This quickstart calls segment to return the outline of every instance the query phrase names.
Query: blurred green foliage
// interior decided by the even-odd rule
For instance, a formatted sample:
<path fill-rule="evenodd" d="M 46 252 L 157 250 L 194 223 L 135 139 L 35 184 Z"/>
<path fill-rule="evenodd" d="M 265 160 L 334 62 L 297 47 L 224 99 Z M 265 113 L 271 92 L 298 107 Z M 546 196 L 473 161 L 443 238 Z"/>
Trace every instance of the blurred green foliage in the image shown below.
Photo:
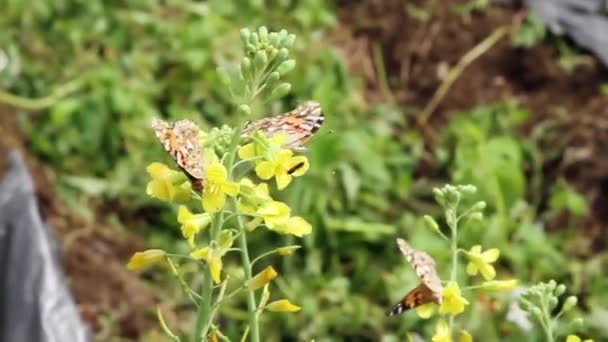
<path fill-rule="evenodd" d="M 263 318 L 269 341 L 283 339 L 327 341 L 348 339 L 398 341 L 409 331 L 430 337 L 433 326 L 412 314 L 390 318 L 384 316 L 390 305 L 418 281 L 393 244 L 395 235 L 407 238 L 417 249 L 433 254 L 441 266 L 450 254 L 423 225 L 422 214 L 439 214 L 431 196 L 432 186 L 443 183 L 472 183 L 479 189 L 479 198 L 489 203 L 485 223 L 473 222 L 461 237 L 463 245 L 480 241 L 500 248 L 504 255 L 500 270 L 525 284 L 555 278 L 581 299 L 582 316 L 589 319 L 590 336 L 608 336 L 605 325 L 608 282 L 605 277 L 606 255 L 596 255 L 583 260 L 569 256 L 576 250 L 572 229 L 547 235 L 545 224 L 547 217 L 565 210 L 575 217 L 588 210 L 583 197 L 563 182 L 552 187 L 548 206 L 541 203 L 543 181 L 537 145 L 514 132 L 531 115 L 516 103 L 507 101 L 460 112 L 451 120 L 436 151 L 441 167 L 437 174 L 419 176 L 416 172 L 425 147 L 420 135 L 408 125 L 411 109 L 397 106 L 369 106 L 365 102 L 359 81 L 350 74 L 337 51 L 323 39 L 324 30 L 336 24 L 335 3 L 318 0 L 235 1 L 135 0 L 125 2 L 94 0 L 41 0 L 33 2 L 0 0 L 0 47 L 8 62 L 0 71 L 0 84 L 3 90 L 25 97 L 42 98 L 74 88 L 68 96 L 58 97 L 33 112 L 19 116 L 32 150 L 59 170 L 62 193 L 77 206 L 83 194 L 98 201 L 109 200 L 128 216 L 143 208 L 159 207 L 144 195 L 145 167 L 151 160 L 168 160 L 148 127 L 152 116 L 194 119 L 203 129 L 231 122 L 236 109 L 231 106 L 218 67 L 235 70 L 240 59 L 240 28 L 264 25 L 274 30 L 286 29 L 298 36 L 293 53 L 298 65 L 288 77 L 293 93 L 280 103 L 270 103 L 271 114 L 294 108 L 297 103 L 312 98 L 322 103 L 327 123 L 308 148 L 312 169 L 286 193 L 287 201 L 315 227 L 302 250 L 289 259 L 268 260 L 282 266 L 278 283 L 284 293 L 304 308 L 298 315 L 269 315 Z M 464 323 L 478 340 L 531 341 L 539 338 L 540 331 L 529 333 L 504 318 L 515 299 L 508 296 L 475 301 Z M 162 223 L 173 222 L 171 207 L 138 219 L 155 227 L 148 230 L 150 245 L 175 244 L 176 228 Z M 544 38 L 537 22 L 530 18 L 515 38 L 519 46 L 530 46 Z M 234 309 L 224 312 L 227 333 L 241 330 L 235 319 L 243 317 L 243 303 L 234 302 Z M 253 233 L 250 239 L 256 254 L 267 242 Z M 576 229 L 578 220 L 569 222 Z"/>

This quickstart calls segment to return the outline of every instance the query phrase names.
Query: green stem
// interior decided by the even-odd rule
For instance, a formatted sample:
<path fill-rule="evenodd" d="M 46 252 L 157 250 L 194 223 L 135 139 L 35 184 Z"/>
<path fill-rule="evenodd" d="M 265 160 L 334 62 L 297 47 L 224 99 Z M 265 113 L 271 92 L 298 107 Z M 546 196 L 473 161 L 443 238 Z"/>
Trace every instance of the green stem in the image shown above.
<path fill-rule="evenodd" d="M 19 108 L 32 111 L 42 110 L 51 106 L 61 99 L 80 89 L 84 84 L 83 77 L 76 79 L 59 86 L 53 90 L 51 94 L 44 97 L 34 99 L 30 98 L 27 98 L 16 95 L 0 90 L 0 102 Z"/>
<path fill-rule="evenodd" d="M 247 283 L 252 279 L 252 264 L 249 256 L 245 229 L 241 217 L 237 215 L 237 227 L 242 230 L 238 240 L 239 246 L 241 250 L 242 262 L 244 269 Z M 250 336 L 251 342 L 260 342 L 259 333 L 259 325 L 257 312 L 257 308 L 254 291 L 250 290 L 247 290 L 247 297 L 249 317 Z M 233 199 L 233 203 L 236 209 L 237 201 Z"/>
<path fill-rule="evenodd" d="M 452 217 L 447 220 L 447 222 L 453 222 L 450 224 L 451 236 L 451 246 L 452 264 L 451 268 L 450 281 L 456 282 L 458 273 L 458 252 L 457 235 L 458 225 L 457 210 L 458 208 L 456 204 L 451 212 Z M 453 330 L 454 321 L 454 317 L 452 314 L 449 319 L 449 330 L 451 334 Z"/>
<path fill-rule="evenodd" d="M 203 341 L 207 335 L 212 322 L 212 301 L 213 281 L 210 268 L 207 264 L 205 271 L 205 275 L 201 297 L 197 313 L 197 317 L 195 326 L 194 341 Z M 223 212 L 219 212 L 214 215 L 214 219 L 210 231 L 210 241 L 215 241 L 218 239 L 223 223 Z"/>

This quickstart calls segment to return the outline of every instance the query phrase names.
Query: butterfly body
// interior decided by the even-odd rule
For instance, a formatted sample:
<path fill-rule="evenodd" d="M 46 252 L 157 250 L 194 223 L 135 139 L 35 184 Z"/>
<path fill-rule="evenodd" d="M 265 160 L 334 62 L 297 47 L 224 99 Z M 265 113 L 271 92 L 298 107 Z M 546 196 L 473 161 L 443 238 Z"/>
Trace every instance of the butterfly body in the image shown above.
<path fill-rule="evenodd" d="M 279 134 L 285 134 L 285 140 L 283 147 L 297 151 L 305 151 L 304 145 L 309 141 L 314 134 L 322 125 L 324 121 L 324 116 L 319 103 L 315 101 L 307 101 L 293 110 L 279 115 L 258 120 L 248 124 L 243 131 L 243 137 L 251 137 L 255 131 L 259 131 L 269 138 Z"/>
<path fill-rule="evenodd" d="M 405 295 L 403 299 L 392 308 L 388 315 L 396 315 L 415 307 L 433 302 L 440 304 L 442 303 L 442 296 L 443 288 L 439 277 L 436 271 L 436 264 L 433 258 L 425 252 L 415 251 L 404 239 L 397 239 L 397 243 L 399 248 L 413 268 L 416 273 L 422 282 L 415 288 Z"/>
<path fill-rule="evenodd" d="M 160 119 L 155 118 L 152 122 L 152 127 L 157 137 L 165 149 L 189 178 L 194 190 L 200 193 L 204 190 L 204 179 L 205 175 L 202 154 L 202 149 L 198 138 L 199 134 L 199 130 L 194 122 L 187 120 L 181 120 L 170 123 Z"/>

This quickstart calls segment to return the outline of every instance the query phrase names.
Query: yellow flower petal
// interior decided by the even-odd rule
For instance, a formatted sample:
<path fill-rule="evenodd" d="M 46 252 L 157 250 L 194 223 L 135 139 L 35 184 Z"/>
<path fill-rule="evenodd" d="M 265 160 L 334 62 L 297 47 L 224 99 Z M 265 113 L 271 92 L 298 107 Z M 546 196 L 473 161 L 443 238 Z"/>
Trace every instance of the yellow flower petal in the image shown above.
<path fill-rule="evenodd" d="M 479 266 L 479 270 L 485 280 L 490 280 L 495 278 L 496 274 L 496 272 L 493 266 L 489 264 L 483 263 Z"/>
<path fill-rule="evenodd" d="M 481 288 L 488 291 L 492 291 L 509 290 L 515 288 L 518 284 L 518 280 L 516 279 L 512 279 L 508 280 L 495 280 L 487 281 L 481 284 Z"/>
<path fill-rule="evenodd" d="M 269 201 L 259 208 L 257 212 L 264 218 L 265 223 L 268 227 L 270 229 L 274 228 L 277 225 L 282 224 L 289 218 L 290 214 L 290 209 L 288 205 L 282 202 L 276 201 Z"/>
<path fill-rule="evenodd" d="M 263 287 L 275 278 L 278 274 L 272 266 L 268 266 L 262 271 L 253 277 L 247 284 L 248 290 L 253 291 Z"/>
<path fill-rule="evenodd" d="M 288 162 L 286 166 L 288 171 L 291 170 L 297 166 L 299 166 L 290 174 L 294 177 L 298 177 L 306 173 L 308 170 L 310 166 L 307 158 L 303 156 L 298 156 L 291 158 Z"/>
<path fill-rule="evenodd" d="M 256 154 L 254 143 L 250 143 L 241 147 L 238 151 L 238 155 L 240 159 L 248 159 L 253 158 L 257 155 Z"/>
<path fill-rule="evenodd" d="M 265 309 L 275 312 L 296 312 L 300 310 L 301 308 L 291 303 L 287 300 L 285 299 L 281 299 L 283 300 L 278 300 L 270 303 L 266 305 Z"/>
<path fill-rule="evenodd" d="M 467 331 L 465 330 L 461 330 L 460 332 L 458 341 L 461 342 L 473 342 L 473 338 L 471 334 Z"/>
<path fill-rule="evenodd" d="M 568 335 L 566 341 L 567 342 L 581 342 L 581 338 L 575 335 Z"/>
<path fill-rule="evenodd" d="M 268 161 L 263 161 L 256 165 L 255 170 L 256 174 L 262 179 L 266 180 L 271 178 L 274 175 L 275 171 L 275 163 Z"/>
<path fill-rule="evenodd" d="M 443 319 L 438 321 L 435 332 L 434 336 L 432 337 L 432 341 L 435 342 L 452 342 L 452 338 L 450 334 L 449 328 L 447 323 Z"/>
<path fill-rule="evenodd" d="M 226 182 L 221 185 L 222 189 L 220 189 L 228 195 L 232 197 L 236 196 L 239 192 L 239 184 L 238 184 L 234 182 Z"/>
<path fill-rule="evenodd" d="M 220 163 L 218 162 L 214 162 L 206 168 L 206 180 L 212 183 L 214 182 L 221 183 L 227 180 L 227 171 L 225 167 Z"/>
<path fill-rule="evenodd" d="M 293 177 L 287 173 L 286 172 L 284 173 L 280 173 L 275 175 L 276 182 L 278 190 L 282 190 L 286 188 L 291 182 Z"/>
<path fill-rule="evenodd" d="M 166 255 L 165 251 L 158 249 L 151 249 L 141 252 L 136 252 L 131 258 L 127 266 L 128 270 L 138 270 L 157 263 L 163 261 Z"/>
<path fill-rule="evenodd" d="M 200 248 L 190 253 L 190 256 L 197 260 L 207 260 L 209 257 L 210 252 L 210 248 L 208 247 L 203 247 L 205 248 Z"/>
<path fill-rule="evenodd" d="M 178 209 L 178 218 L 177 216 L 178 223 L 183 224 L 188 220 L 191 219 L 194 214 L 192 214 L 190 210 L 185 206 L 184 205 L 180 205 Z"/>
<path fill-rule="evenodd" d="M 495 248 L 491 248 L 493 249 L 486 250 L 485 252 L 481 253 L 481 258 L 487 263 L 491 263 L 495 262 L 498 258 L 500 254 L 500 253 L 499 249 Z"/>
<path fill-rule="evenodd" d="M 209 266 L 211 275 L 213 280 L 216 284 L 221 282 L 221 271 L 223 267 L 223 265 L 221 257 L 213 255 L 210 259 L 209 262 Z"/>
<path fill-rule="evenodd" d="M 415 308 L 415 311 L 420 318 L 426 319 L 430 318 L 433 314 L 437 305 L 434 303 L 428 303 L 419 306 Z"/>
<path fill-rule="evenodd" d="M 465 305 L 469 304 L 468 300 L 461 296 L 460 290 L 458 284 L 455 282 L 449 282 L 443 290 L 443 300 L 438 311 L 442 314 L 458 315 L 464 311 Z"/>
<path fill-rule="evenodd" d="M 299 237 L 310 234 L 312 230 L 312 226 L 306 221 L 300 217 L 291 217 L 286 220 L 279 223 L 272 224 L 271 226 L 268 226 L 268 228 L 274 231 L 285 234 L 290 234 Z"/>
<path fill-rule="evenodd" d="M 226 201 L 226 197 L 225 193 L 221 192 L 204 192 L 202 201 L 203 203 L 203 207 L 206 212 L 213 213 L 218 211 L 224 207 Z"/>

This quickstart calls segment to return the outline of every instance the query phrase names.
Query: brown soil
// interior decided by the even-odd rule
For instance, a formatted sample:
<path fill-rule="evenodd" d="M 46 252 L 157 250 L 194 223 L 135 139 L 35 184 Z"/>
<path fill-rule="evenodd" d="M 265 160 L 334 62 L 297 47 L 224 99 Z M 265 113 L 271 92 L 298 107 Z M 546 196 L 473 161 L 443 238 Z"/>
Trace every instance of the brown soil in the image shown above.
<path fill-rule="evenodd" d="M 87 220 L 70 210 L 59 198 L 54 185 L 56 178 L 52 170 L 28 154 L 26 141 L 20 133 L 16 123 L 14 112 L 8 108 L 0 108 L 0 179 L 6 167 L 6 157 L 11 149 L 15 149 L 21 152 L 25 159 L 36 187 L 36 194 L 39 201 L 39 208 L 43 217 L 50 225 L 53 234 L 60 245 L 62 252 L 62 259 L 66 273 L 83 319 L 91 326 L 96 333 L 102 333 L 106 336 L 117 336 L 135 337 L 157 325 L 155 316 L 145 312 L 142 308 L 154 308 L 158 301 L 154 291 L 135 274 L 126 270 L 125 266 L 131 254 L 144 247 L 142 239 L 133 234 L 122 231 L 118 228 L 104 224 L 99 220 Z M 104 320 L 114 324 L 102 324 Z"/>
<path fill-rule="evenodd" d="M 533 116 L 521 133 L 530 136 L 535 128 L 546 126 L 559 133 L 542 142 L 544 162 L 544 190 L 559 177 L 565 179 L 585 194 L 591 209 L 582 226 L 589 241 L 593 241 L 595 250 L 608 248 L 604 238 L 608 224 L 608 163 L 604 156 L 608 143 L 608 96 L 600 94 L 600 86 L 608 81 L 608 70 L 591 56 L 571 73 L 567 73 L 558 64 L 559 53 L 553 47 L 540 45 L 527 49 L 518 49 L 511 46 L 509 38 L 504 38 L 466 68 L 444 97 L 423 130 L 438 132 L 454 112 L 513 97 L 532 112 Z M 414 3 L 421 8 L 430 1 L 362 0 L 363 1 L 339 1 L 339 24 L 329 37 L 342 51 L 352 70 L 365 79 L 367 99 L 372 102 L 385 102 L 392 99 L 383 93 L 373 53 L 374 48 L 380 49 L 392 97 L 396 103 L 423 109 L 442 82 L 445 70 L 457 64 L 461 57 L 501 26 L 515 26 L 526 13 L 515 5 L 497 6 L 466 16 L 455 13 L 454 6 L 465 2 L 453 0 L 434 1 L 431 20 L 422 22 L 407 15 L 404 3 Z M 433 135 L 426 134 L 430 147 L 434 142 Z"/>

